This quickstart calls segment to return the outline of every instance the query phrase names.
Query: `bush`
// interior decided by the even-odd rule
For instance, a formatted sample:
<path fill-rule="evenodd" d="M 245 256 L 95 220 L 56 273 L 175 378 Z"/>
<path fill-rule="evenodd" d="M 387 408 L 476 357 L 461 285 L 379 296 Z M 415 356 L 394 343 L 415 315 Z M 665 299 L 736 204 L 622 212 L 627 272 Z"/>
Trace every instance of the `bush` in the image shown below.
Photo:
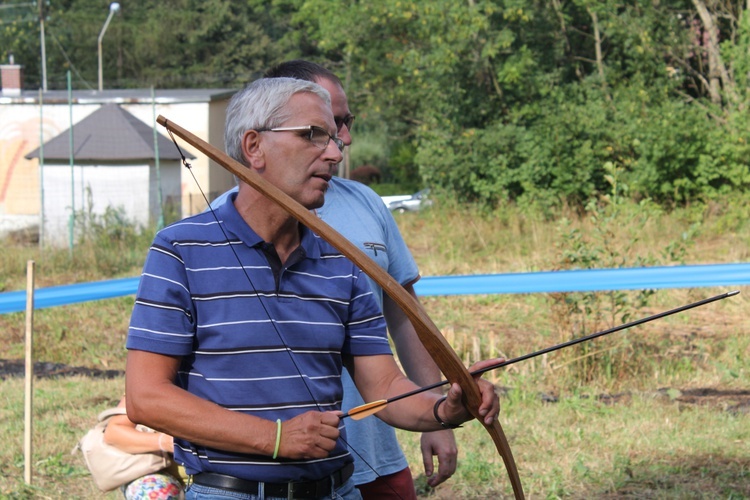
<path fill-rule="evenodd" d="M 664 85 L 660 94 L 635 83 L 615 90 L 611 99 L 592 81 L 588 86 L 583 84 L 556 89 L 540 100 L 481 129 L 451 129 L 449 125 L 422 133 L 415 159 L 427 185 L 453 192 L 460 199 L 493 207 L 506 200 L 518 201 L 523 205 L 536 205 L 548 210 L 565 205 L 582 208 L 608 191 L 607 164 L 621 169 L 623 181 L 632 189 L 620 194 L 635 200 L 650 199 L 665 207 L 682 206 L 719 197 L 731 192 L 741 192 L 750 187 L 750 118 L 739 111 L 727 114 L 725 119 L 709 115 L 706 109 L 669 98 L 669 85 Z"/>

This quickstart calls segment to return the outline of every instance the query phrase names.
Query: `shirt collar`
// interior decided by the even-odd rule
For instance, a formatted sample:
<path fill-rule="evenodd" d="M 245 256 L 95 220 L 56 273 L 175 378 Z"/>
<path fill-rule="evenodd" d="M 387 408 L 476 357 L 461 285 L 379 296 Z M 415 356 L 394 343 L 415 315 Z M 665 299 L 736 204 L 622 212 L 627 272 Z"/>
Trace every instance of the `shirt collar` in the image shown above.
<path fill-rule="evenodd" d="M 235 192 L 228 196 L 223 204 L 214 210 L 218 219 L 223 222 L 223 226 L 229 235 L 231 234 L 240 239 L 250 247 L 254 247 L 264 243 L 263 239 L 253 231 L 240 215 L 233 203 L 238 193 Z M 307 257 L 315 259 L 320 258 L 321 252 L 321 240 L 310 230 L 302 224 L 300 224 L 301 232 L 301 238 L 300 245 L 304 251 Z"/>

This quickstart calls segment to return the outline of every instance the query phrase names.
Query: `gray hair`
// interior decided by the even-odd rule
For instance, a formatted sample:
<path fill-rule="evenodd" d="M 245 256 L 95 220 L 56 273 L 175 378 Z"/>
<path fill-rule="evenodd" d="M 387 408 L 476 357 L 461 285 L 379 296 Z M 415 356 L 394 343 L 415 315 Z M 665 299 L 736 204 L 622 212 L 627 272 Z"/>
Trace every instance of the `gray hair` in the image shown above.
<path fill-rule="evenodd" d="M 246 164 L 242 152 L 242 138 L 246 131 L 264 128 L 274 128 L 290 118 L 292 114 L 285 108 L 289 101 L 295 94 L 302 92 L 312 93 L 320 97 L 330 108 L 331 102 L 329 92 L 316 83 L 292 78 L 262 78 L 250 84 L 233 96 L 228 105 L 226 113 L 225 134 L 225 150 L 228 155 L 241 163 Z"/>

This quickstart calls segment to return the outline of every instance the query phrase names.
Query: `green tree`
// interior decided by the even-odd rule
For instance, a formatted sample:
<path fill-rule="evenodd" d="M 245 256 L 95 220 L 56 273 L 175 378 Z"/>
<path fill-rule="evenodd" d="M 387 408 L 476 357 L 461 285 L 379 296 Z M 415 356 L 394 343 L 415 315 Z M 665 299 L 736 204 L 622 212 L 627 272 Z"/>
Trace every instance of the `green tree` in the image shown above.
<path fill-rule="evenodd" d="M 748 189 L 750 173 L 748 106 L 750 102 L 750 7 L 745 0 L 551 0 L 547 2 L 522 0 L 381 0 L 373 3 L 354 0 L 204 0 L 147 0 L 125 5 L 109 27 L 104 46 L 106 87 L 238 87 L 259 76 L 269 65 L 300 56 L 320 63 L 340 74 L 357 118 L 357 138 L 351 157 L 377 163 L 389 181 L 412 187 L 426 185 L 490 207 L 510 201 L 553 207 L 565 203 L 581 208 L 608 191 L 606 165 L 615 165 L 636 199 L 650 198 L 664 205 L 685 204 Z M 97 77 L 96 40 L 108 10 L 102 0 L 53 0 L 48 9 L 48 73 L 51 88 L 64 88 L 66 70 L 73 70 L 75 88 L 93 87 Z M 28 6 L 14 12 L 4 10 L 0 40 L 4 59 L 11 50 L 27 69 L 27 83 L 39 83 L 39 33 L 34 11 Z"/>

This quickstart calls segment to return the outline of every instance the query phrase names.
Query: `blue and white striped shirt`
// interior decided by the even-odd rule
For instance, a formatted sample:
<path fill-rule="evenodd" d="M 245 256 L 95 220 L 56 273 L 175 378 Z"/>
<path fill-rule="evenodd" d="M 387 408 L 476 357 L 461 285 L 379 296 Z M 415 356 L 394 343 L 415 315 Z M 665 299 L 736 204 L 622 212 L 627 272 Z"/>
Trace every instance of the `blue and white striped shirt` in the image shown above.
<path fill-rule="evenodd" d="M 284 421 L 310 410 L 326 411 L 340 409 L 342 394 L 342 355 L 367 355 L 390 354 L 384 320 L 364 274 L 342 254 L 306 228 L 302 228 L 300 246 L 283 266 L 268 257 L 268 245 L 243 221 L 230 200 L 212 213 L 202 213 L 171 225 L 157 234 L 146 260 L 130 324 L 127 348 L 183 357 L 176 384 L 194 394 L 229 409 L 274 421 L 279 417 Z M 317 460 L 273 460 L 267 456 L 228 453 L 175 439 L 175 459 L 185 465 L 187 473 L 216 472 L 252 480 L 273 482 L 318 479 L 338 469 L 352 460 L 341 439 L 328 458 Z"/>

